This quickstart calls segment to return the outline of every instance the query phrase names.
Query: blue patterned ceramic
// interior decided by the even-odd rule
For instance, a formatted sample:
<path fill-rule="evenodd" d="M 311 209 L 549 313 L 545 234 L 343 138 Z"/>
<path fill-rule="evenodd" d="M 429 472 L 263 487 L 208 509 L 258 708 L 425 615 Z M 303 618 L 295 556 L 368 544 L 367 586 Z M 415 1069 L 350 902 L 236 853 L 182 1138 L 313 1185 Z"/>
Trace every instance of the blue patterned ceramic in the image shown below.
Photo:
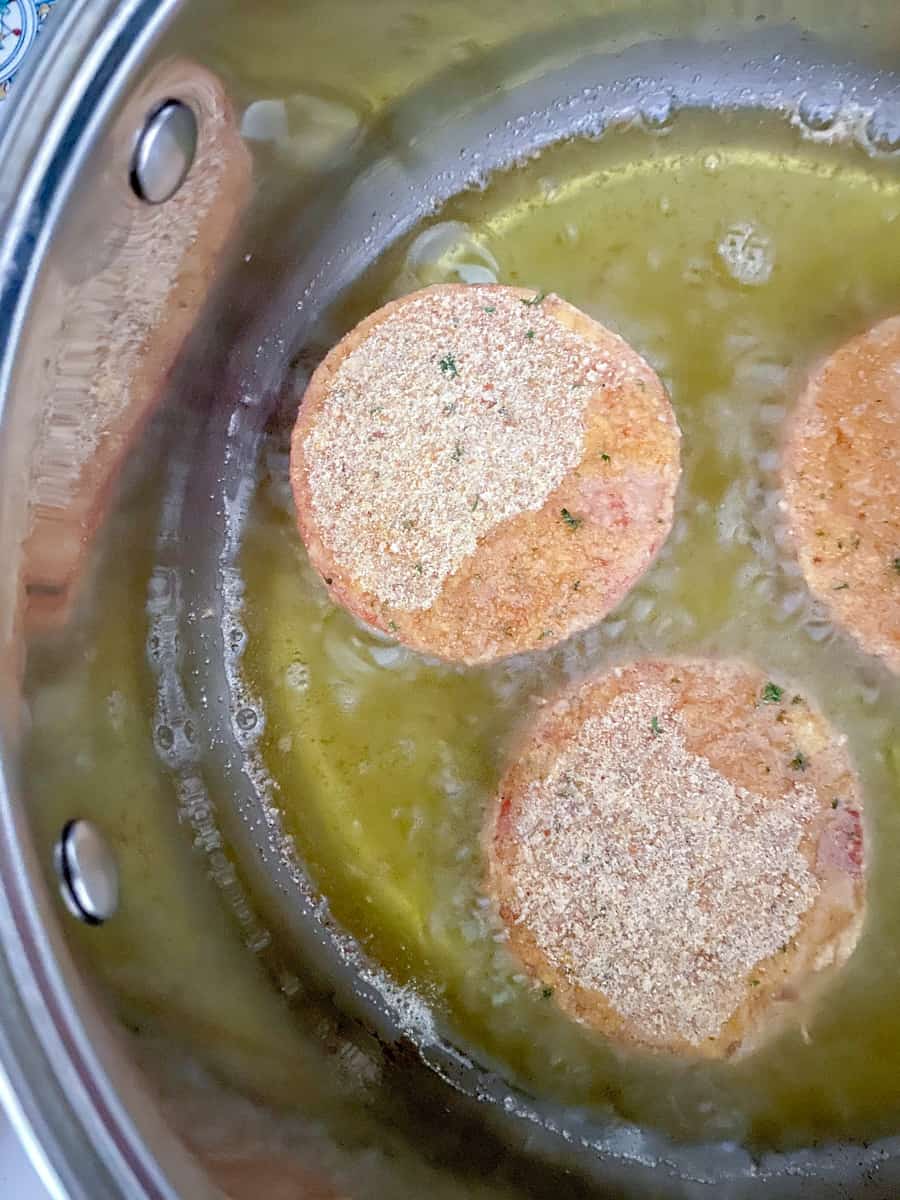
<path fill-rule="evenodd" d="M 33 45 L 42 24 L 57 0 L 0 0 L 0 101 L 6 96 L 17 72 Z"/>

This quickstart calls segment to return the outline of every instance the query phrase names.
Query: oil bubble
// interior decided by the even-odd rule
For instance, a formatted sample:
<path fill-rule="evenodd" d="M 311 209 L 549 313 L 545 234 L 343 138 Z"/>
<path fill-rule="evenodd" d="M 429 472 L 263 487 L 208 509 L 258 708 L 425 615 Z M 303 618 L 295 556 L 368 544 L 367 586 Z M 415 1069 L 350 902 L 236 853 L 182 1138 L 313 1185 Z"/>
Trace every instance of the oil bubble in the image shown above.
<path fill-rule="evenodd" d="M 357 707 L 361 698 L 360 689 L 345 681 L 335 681 L 331 689 L 333 700 L 341 712 L 348 713 L 353 712 Z"/>
<path fill-rule="evenodd" d="M 276 141 L 287 138 L 289 134 L 286 107 L 283 100 L 275 99 L 267 99 L 252 102 L 244 112 L 241 127 L 241 133 L 244 138 L 251 141 Z"/>
<path fill-rule="evenodd" d="M 825 132 L 832 128 L 836 123 L 840 114 L 843 98 L 842 92 L 837 87 L 804 94 L 799 103 L 797 112 L 801 123 L 813 132 Z"/>
<path fill-rule="evenodd" d="M 238 710 L 235 719 L 238 729 L 243 732 L 250 732 L 255 728 L 258 722 L 258 713 L 252 708 L 248 707 L 244 707 Z"/>
<path fill-rule="evenodd" d="M 647 620 L 653 612 L 655 608 L 655 598 L 648 595 L 639 595 L 635 599 L 631 607 L 631 615 L 636 622 L 641 623 Z"/>
<path fill-rule="evenodd" d="M 866 125 L 865 132 L 868 143 L 876 151 L 883 154 L 893 154 L 900 150 L 900 103 L 885 104 L 879 107 L 872 115 Z"/>
<path fill-rule="evenodd" d="M 670 128 L 674 120 L 676 112 L 675 100 L 671 92 L 661 91 L 652 94 L 642 101 L 640 108 L 640 118 L 642 123 L 647 129 L 657 132 L 662 132 Z"/>
<path fill-rule="evenodd" d="M 775 259 L 774 250 L 768 236 L 750 222 L 732 224 L 725 232 L 717 246 L 718 254 L 728 274 L 738 283 L 744 286 L 759 286 L 768 282 L 773 270 Z"/>
<path fill-rule="evenodd" d="M 413 278 L 415 286 L 452 282 L 477 283 L 496 283 L 501 269 L 495 258 L 486 247 L 482 245 L 465 222 L 447 221 L 430 227 L 414 240 L 407 253 L 406 270 Z"/>
<path fill-rule="evenodd" d="M 294 165 L 310 168 L 321 164 L 349 147 L 357 136 L 365 118 L 367 105 L 358 98 L 349 96 L 342 99 L 313 93 L 299 92 L 281 99 L 263 99 L 252 102 L 244 112 L 241 124 L 241 133 L 247 140 L 272 144 L 278 152 Z"/>
<path fill-rule="evenodd" d="M 309 669 L 306 663 L 299 660 L 290 664 L 285 671 L 285 681 L 288 687 L 295 691 L 302 692 L 307 690 L 309 683 Z"/>

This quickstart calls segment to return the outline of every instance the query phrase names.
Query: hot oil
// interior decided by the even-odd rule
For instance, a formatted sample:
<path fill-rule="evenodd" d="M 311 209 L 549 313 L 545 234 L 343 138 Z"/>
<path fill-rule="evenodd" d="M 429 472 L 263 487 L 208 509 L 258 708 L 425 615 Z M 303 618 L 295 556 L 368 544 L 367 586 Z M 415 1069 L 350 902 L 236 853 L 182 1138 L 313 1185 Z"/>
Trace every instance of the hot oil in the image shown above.
<path fill-rule="evenodd" d="M 597 627 L 555 649 L 468 671 L 427 660 L 363 628 L 332 604 L 307 562 L 292 519 L 283 436 L 272 435 L 241 557 L 247 642 L 241 663 L 249 691 L 263 702 L 266 724 L 259 745 L 275 788 L 270 797 L 333 914 L 395 978 L 428 998 L 453 1041 L 535 1095 L 610 1111 L 688 1139 L 731 1139 L 782 1146 L 893 1131 L 898 1119 L 900 901 L 892 867 L 900 850 L 900 687 L 812 604 L 785 539 L 778 478 L 779 440 L 794 396 L 811 365 L 842 340 L 900 307 L 900 184 L 890 166 L 838 145 L 815 144 L 783 123 L 682 116 L 654 133 L 634 128 L 560 146 L 458 198 L 381 261 L 344 298 L 336 321 L 346 328 L 390 297 L 434 281 L 492 279 L 558 293 L 624 335 L 657 369 L 669 388 L 683 433 L 683 477 L 672 535 L 655 565 L 621 606 Z M 591 671 L 646 653 L 736 655 L 752 660 L 819 706 L 847 737 L 865 785 L 869 866 L 869 912 L 863 940 L 844 972 L 803 1024 L 741 1062 L 696 1065 L 616 1050 L 571 1022 L 518 970 L 483 892 L 482 824 L 513 736 L 538 700 Z"/>

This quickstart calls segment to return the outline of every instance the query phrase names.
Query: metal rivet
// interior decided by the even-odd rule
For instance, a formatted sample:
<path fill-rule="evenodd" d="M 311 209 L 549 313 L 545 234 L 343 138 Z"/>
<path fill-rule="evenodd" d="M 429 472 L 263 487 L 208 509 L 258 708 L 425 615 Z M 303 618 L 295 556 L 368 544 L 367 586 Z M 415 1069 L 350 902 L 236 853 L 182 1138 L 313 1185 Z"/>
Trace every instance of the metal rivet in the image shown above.
<path fill-rule="evenodd" d="M 197 119 L 192 109 L 181 101 L 168 100 L 151 113 L 139 137 L 133 158 L 131 172 L 131 185 L 138 197 L 151 204 L 160 204 L 171 198 L 182 185 L 194 160 L 198 137 Z"/>
<path fill-rule="evenodd" d="M 118 906 L 119 894 L 118 868 L 110 847 L 96 826 L 86 819 L 69 821 L 64 827 L 56 846 L 54 857 L 62 897 L 70 912 L 79 919 L 90 925 L 99 925 L 114 915 Z"/>

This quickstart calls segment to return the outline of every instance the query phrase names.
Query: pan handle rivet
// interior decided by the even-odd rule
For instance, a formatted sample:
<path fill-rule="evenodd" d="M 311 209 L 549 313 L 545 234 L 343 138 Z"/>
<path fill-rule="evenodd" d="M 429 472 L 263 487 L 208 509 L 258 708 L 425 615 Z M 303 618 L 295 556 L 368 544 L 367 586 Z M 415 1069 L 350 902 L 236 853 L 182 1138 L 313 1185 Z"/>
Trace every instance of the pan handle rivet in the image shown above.
<path fill-rule="evenodd" d="M 71 914 L 88 925 L 99 925 L 113 916 L 117 909 L 119 900 L 119 881 L 116 860 L 105 838 L 92 822 L 82 819 L 68 821 L 63 828 L 55 848 L 54 859 L 62 897 Z"/>
<path fill-rule="evenodd" d="M 169 99 L 151 112 L 138 138 L 131 165 L 131 186 L 138 197 L 150 204 L 160 204 L 170 199 L 180 188 L 187 176 L 195 157 L 198 137 L 197 119 L 192 109 L 181 101 Z"/>

